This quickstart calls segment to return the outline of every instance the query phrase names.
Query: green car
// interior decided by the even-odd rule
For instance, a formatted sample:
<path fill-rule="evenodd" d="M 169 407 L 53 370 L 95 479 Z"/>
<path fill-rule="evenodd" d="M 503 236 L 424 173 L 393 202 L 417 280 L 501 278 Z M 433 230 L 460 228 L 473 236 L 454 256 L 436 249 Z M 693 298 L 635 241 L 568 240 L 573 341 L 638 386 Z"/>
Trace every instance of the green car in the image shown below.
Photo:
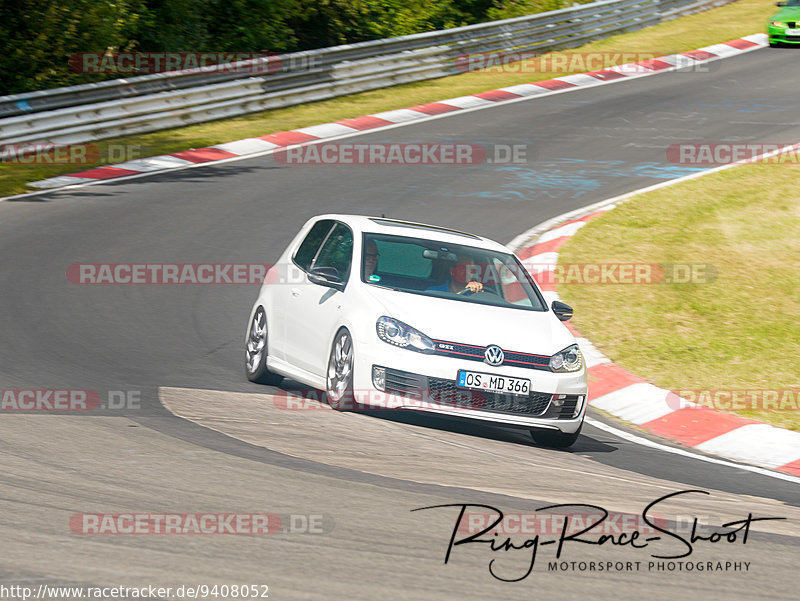
<path fill-rule="evenodd" d="M 800 0 L 789 0 L 785 2 L 777 2 L 776 6 L 781 7 L 781 10 L 771 16 L 768 22 L 768 28 L 769 46 L 774 47 L 784 44 L 800 44 Z"/>

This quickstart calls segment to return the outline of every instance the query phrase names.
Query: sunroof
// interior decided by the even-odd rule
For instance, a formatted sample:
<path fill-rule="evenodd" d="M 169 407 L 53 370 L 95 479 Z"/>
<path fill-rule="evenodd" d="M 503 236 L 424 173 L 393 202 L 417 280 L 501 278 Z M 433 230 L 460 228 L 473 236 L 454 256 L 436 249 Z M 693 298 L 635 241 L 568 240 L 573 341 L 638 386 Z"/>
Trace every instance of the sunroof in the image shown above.
<path fill-rule="evenodd" d="M 457 230 L 442 227 L 411 222 L 402 221 L 383 218 L 369 218 L 374 222 L 380 225 L 396 227 L 400 227 L 438 232 L 442 232 L 465 237 L 472 239 L 480 240 L 479 236 Z"/>

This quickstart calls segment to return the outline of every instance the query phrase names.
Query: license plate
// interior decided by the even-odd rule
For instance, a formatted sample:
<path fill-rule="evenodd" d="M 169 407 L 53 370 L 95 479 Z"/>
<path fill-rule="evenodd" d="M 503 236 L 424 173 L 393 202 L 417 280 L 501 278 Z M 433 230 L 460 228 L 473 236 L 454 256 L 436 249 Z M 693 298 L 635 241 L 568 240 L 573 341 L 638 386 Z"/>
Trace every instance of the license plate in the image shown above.
<path fill-rule="evenodd" d="M 787 35 L 800 35 L 800 29 L 785 29 L 784 33 Z"/>
<path fill-rule="evenodd" d="M 459 387 L 471 389 L 482 390 L 488 392 L 509 394 L 523 396 L 528 396 L 530 392 L 530 380 L 526 379 L 479 372 L 467 371 L 460 370 L 458 373 L 457 383 Z"/>

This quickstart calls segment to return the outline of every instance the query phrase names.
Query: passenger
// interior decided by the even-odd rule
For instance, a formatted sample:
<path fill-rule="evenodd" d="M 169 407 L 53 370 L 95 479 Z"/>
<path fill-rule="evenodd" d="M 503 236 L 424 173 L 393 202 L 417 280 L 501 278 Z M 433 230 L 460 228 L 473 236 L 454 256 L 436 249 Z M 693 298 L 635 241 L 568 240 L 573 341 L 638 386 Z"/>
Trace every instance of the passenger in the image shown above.
<path fill-rule="evenodd" d="M 369 240 L 366 245 L 364 257 L 364 280 L 368 280 L 370 276 L 374 274 L 377 269 L 378 259 L 379 255 L 376 243 L 374 240 Z"/>

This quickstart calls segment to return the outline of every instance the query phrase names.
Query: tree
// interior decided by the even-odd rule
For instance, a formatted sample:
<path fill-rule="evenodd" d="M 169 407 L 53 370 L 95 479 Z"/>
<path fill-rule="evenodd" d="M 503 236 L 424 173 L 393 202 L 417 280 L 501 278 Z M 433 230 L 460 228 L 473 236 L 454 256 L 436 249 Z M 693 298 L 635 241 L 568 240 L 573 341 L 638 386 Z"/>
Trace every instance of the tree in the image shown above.
<path fill-rule="evenodd" d="M 70 55 L 80 52 L 103 52 L 108 48 L 124 45 L 136 29 L 140 14 L 144 9 L 143 0 L 117 0 L 113 2 L 89 0 L 4 0 L 0 5 L 0 74 L 0 95 L 99 80 L 102 76 L 73 73 L 69 68 Z"/>

